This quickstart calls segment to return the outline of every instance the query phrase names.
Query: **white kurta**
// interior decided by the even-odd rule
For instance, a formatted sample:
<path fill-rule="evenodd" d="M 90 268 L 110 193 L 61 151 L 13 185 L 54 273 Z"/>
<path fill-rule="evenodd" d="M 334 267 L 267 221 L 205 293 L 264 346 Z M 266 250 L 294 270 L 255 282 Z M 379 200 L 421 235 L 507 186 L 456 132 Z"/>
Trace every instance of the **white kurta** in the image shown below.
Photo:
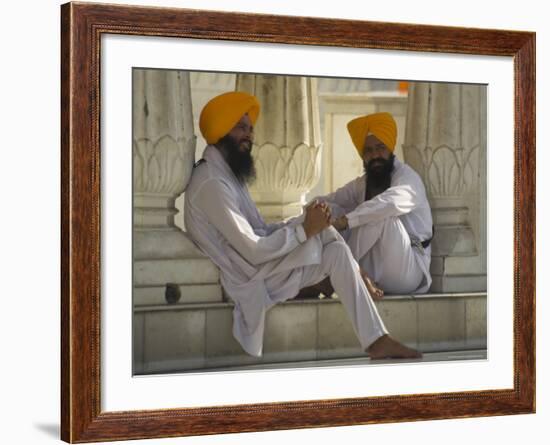
<path fill-rule="evenodd" d="M 222 286 L 235 303 L 233 333 L 245 351 L 252 355 L 261 356 L 262 352 L 265 315 L 268 309 L 278 302 L 294 297 L 302 287 L 316 283 L 346 264 L 349 271 L 342 293 L 350 296 L 343 300 L 349 313 L 360 341 L 366 347 L 386 331 L 362 280 L 354 280 L 351 276 L 355 272 L 349 262 L 356 263 L 340 235 L 335 230 L 325 230 L 319 235 L 307 240 L 302 224 L 303 216 L 281 223 L 267 225 L 260 215 L 246 188 L 238 181 L 218 150 L 213 146 L 207 146 L 203 156 L 205 162 L 194 168 L 190 182 L 185 193 L 185 208 L 184 215 L 186 229 L 202 251 L 220 268 Z M 337 245 L 327 250 L 324 245 Z M 331 263 L 331 271 L 323 261 Z M 349 259 L 344 258 L 347 251 Z"/>
<path fill-rule="evenodd" d="M 325 201 L 330 205 L 334 216 L 347 215 L 349 229 L 342 233 L 356 259 L 363 268 L 385 291 L 423 293 L 427 292 L 431 284 L 430 266 L 431 256 L 431 245 L 424 249 L 420 246 L 414 247 L 411 241 L 423 241 L 432 237 L 432 215 L 424 186 L 420 177 L 411 167 L 395 158 L 390 187 L 370 200 L 365 202 L 366 174 L 357 178 L 329 195 L 316 198 Z"/>

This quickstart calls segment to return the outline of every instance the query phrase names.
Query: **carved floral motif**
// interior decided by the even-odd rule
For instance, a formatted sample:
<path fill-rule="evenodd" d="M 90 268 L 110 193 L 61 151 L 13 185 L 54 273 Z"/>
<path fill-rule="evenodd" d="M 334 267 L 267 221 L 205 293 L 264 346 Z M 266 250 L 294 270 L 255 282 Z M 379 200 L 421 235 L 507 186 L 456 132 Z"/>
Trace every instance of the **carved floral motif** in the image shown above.
<path fill-rule="evenodd" d="M 133 161 L 134 193 L 157 193 L 177 196 L 185 190 L 190 178 L 194 160 L 196 137 L 175 139 L 169 135 L 165 135 L 154 142 L 145 138 L 134 140 L 133 145 Z"/>
<path fill-rule="evenodd" d="M 442 145 L 435 148 L 429 147 L 418 147 L 414 145 L 404 145 L 403 149 L 408 163 L 424 178 L 428 194 L 434 197 L 461 196 L 479 184 L 479 145 L 468 148 L 454 148 L 447 145 Z"/>
<path fill-rule="evenodd" d="M 320 155 L 321 145 L 311 147 L 304 143 L 299 144 L 293 148 L 287 147 L 280 147 L 266 141 L 260 146 L 255 145 L 252 153 L 255 160 L 257 179 L 250 188 L 251 191 L 265 191 L 282 190 L 306 193 L 315 185 L 319 178 L 320 172 Z"/>

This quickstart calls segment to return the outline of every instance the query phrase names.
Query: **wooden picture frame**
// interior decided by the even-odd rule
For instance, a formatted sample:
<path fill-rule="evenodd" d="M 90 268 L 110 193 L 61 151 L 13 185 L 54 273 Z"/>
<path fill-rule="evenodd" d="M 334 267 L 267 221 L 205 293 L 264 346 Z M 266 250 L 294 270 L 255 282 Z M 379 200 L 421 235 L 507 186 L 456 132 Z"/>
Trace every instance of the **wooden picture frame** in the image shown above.
<path fill-rule="evenodd" d="M 314 18 L 83 3 L 68 3 L 61 6 L 61 172 L 61 333 L 61 438 L 70 443 L 315 427 L 527 413 L 535 412 L 535 33 L 527 32 L 461 28 Z M 100 182 L 100 62 L 102 34 L 122 34 L 258 42 L 484 55 L 511 56 L 514 61 L 514 290 L 514 350 L 513 389 L 287 402 L 123 412 L 102 412 L 100 400 L 100 305 Z"/>

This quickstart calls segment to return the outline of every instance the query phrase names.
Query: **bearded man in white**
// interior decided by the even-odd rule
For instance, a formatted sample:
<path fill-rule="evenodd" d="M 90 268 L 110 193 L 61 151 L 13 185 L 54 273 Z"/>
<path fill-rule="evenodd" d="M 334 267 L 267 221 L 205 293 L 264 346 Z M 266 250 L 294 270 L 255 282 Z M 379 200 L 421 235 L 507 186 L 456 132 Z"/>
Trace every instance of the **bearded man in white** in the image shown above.
<path fill-rule="evenodd" d="M 418 351 L 408 348 L 389 336 L 360 274 L 358 266 L 345 242 L 335 229 L 330 226 L 330 213 L 327 206 L 315 202 L 306 208 L 305 215 L 283 223 L 265 224 L 248 192 L 247 185 L 254 177 L 255 170 L 251 152 L 253 140 L 253 127 L 259 114 L 259 103 L 255 97 L 243 92 L 229 92 L 216 97 L 206 104 L 200 115 L 200 130 L 208 144 L 201 160 L 195 165 L 190 182 L 185 193 L 185 225 L 188 232 L 199 247 L 220 268 L 222 285 L 235 304 L 233 315 L 233 334 L 247 353 L 256 356 L 262 356 L 265 317 L 267 310 L 277 303 L 294 297 L 301 288 L 315 284 L 329 277 L 348 314 L 360 343 L 371 358 L 414 358 L 422 356 Z"/>
<path fill-rule="evenodd" d="M 329 206 L 334 217 L 332 224 L 343 236 L 359 266 L 373 298 L 380 299 L 386 293 L 403 294 L 427 292 L 431 284 L 430 266 L 431 254 L 430 244 L 433 232 L 432 215 L 422 180 L 412 168 L 399 160 L 393 154 L 397 136 L 397 126 L 390 113 L 376 113 L 354 119 L 348 123 L 348 131 L 363 162 L 365 173 L 332 193 L 316 199 Z M 332 292 L 325 279 L 324 288 L 317 288 L 327 295 Z"/>

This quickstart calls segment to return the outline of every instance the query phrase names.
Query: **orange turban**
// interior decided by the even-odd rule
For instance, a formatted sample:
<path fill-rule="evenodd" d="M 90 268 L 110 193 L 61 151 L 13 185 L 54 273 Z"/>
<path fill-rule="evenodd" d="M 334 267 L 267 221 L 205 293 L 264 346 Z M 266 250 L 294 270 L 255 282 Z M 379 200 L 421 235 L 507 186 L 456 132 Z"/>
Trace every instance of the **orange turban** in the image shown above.
<path fill-rule="evenodd" d="M 199 121 L 200 131 L 208 144 L 215 144 L 223 137 L 228 134 L 239 121 L 247 112 L 253 125 L 254 125 L 258 116 L 260 107 L 257 98 L 247 93 L 234 91 L 222 94 L 211 99 L 204 107 L 201 113 Z"/>
<path fill-rule="evenodd" d="M 385 112 L 381 112 L 361 117 L 354 119 L 348 123 L 347 128 L 353 142 L 360 156 L 362 157 L 364 148 L 365 139 L 370 134 L 376 136 L 380 141 L 384 143 L 389 150 L 393 152 L 395 148 L 397 135 L 397 128 L 395 120 L 390 113 Z"/>

